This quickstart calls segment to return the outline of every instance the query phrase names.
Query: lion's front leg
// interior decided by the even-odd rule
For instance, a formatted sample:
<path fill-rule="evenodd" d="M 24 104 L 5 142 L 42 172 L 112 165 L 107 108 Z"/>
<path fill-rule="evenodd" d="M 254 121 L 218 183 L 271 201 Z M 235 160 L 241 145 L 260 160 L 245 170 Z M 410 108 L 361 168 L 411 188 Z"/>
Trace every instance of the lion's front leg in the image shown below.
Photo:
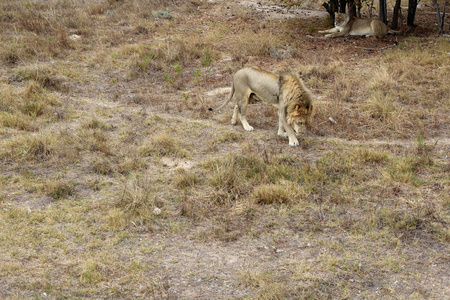
<path fill-rule="evenodd" d="M 326 38 L 340 37 L 348 35 L 349 31 L 349 29 L 345 29 L 341 31 L 337 30 L 339 31 L 336 32 L 325 35 Z"/>
<path fill-rule="evenodd" d="M 285 131 L 282 123 L 281 118 L 279 118 L 278 131 L 277 135 L 279 136 L 286 137 L 287 137 L 287 133 Z"/>
<path fill-rule="evenodd" d="M 339 29 L 336 27 L 333 28 L 328 30 L 318 31 L 320 33 L 332 33 L 339 32 Z"/>
<path fill-rule="evenodd" d="M 280 107 L 279 112 L 279 121 L 281 122 L 282 126 L 286 131 L 286 133 L 289 139 L 289 145 L 291 146 L 295 146 L 299 145 L 298 139 L 297 138 L 293 129 L 290 125 L 288 125 L 286 120 L 285 109 L 284 107 Z"/>

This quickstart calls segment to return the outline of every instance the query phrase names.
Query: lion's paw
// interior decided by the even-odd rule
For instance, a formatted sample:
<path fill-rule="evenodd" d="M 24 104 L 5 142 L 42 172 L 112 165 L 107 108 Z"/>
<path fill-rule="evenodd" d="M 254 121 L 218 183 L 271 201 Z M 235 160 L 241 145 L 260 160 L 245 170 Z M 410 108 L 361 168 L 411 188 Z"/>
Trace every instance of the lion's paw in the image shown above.
<path fill-rule="evenodd" d="M 289 145 L 292 146 L 298 146 L 299 144 L 299 142 L 297 141 L 293 141 L 295 142 L 289 142 Z"/>
<path fill-rule="evenodd" d="M 246 127 L 248 128 L 243 128 L 247 131 L 254 131 L 254 128 L 251 126 Z"/>

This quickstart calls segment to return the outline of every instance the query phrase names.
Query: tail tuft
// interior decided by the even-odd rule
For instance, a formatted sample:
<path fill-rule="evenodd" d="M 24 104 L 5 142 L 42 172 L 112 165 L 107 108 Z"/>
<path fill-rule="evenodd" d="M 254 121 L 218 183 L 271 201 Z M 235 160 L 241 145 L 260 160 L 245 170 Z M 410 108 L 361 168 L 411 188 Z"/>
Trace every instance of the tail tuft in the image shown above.
<path fill-rule="evenodd" d="M 209 111 L 213 111 L 214 109 L 210 107 L 211 108 L 208 108 Z"/>

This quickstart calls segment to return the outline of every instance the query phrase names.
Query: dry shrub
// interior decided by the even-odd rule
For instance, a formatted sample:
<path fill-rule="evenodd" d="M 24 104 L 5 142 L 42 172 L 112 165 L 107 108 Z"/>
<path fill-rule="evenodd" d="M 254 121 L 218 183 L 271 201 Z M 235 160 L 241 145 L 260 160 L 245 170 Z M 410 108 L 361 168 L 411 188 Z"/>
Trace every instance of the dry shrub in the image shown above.
<path fill-rule="evenodd" d="M 252 202 L 256 204 L 275 204 L 288 203 L 290 200 L 290 194 L 286 187 L 279 184 L 265 184 L 256 187 L 253 191 L 251 195 Z"/>
<path fill-rule="evenodd" d="M 180 195 L 181 202 L 180 209 L 180 215 L 189 218 L 193 220 L 199 220 L 204 218 L 212 211 L 208 207 L 207 199 L 200 199 L 204 197 L 204 191 L 199 194 L 189 195 L 189 193 L 185 188 Z"/>
<path fill-rule="evenodd" d="M 119 144 L 112 146 L 110 144 L 110 148 L 107 152 L 103 151 L 98 155 L 96 155 L 92 163 L 92 167 L 95 172 L 104 175 L 109 175 L 117 173 L 124 175 L 130 174 L 134 171 L 142 170 L 146 166 L 146 162 L 140 151 L 135 146 Z M 99 149 L 93 148 L 89 149 L 94 151 Z"/>
<path fill-rule="evenodd" d="M 432 166 L 435 162 L 428 156 L 408 156 L 400 158 L 391 158 L 386 168 L 387 173 L 384 173 L 384 181 L 394 181 L 409 184 L 416 185 L 420 183 L 420 181 L 417 175 L 419 171 L 425 168 Z"/>
<path fill-rule="evenodd" d="M 250 287 L 256 289 L 257 293 L 256 298 L 259 299 L 269 300 L 270 299 L 284 299 L 288 298 L 288 289 L 281 283 L 277 282 L 273 275 L 268 272 L 260 270 L 241 270 L 238 274 L 241 284 L 246 287 Z"/>
<path fill-rule="evenodd" d="M 168 156 L 172 156 L 184 158 L 189 156 L 188 152 L 181 144 L 179 140 L 171 136 L 166 133 L 161 133 L 157 135 L 152 137 L 151 137 L 148 143 L 142 147 L 142 151 L 143 155 Z"/>
<path fill-rule="evenodd" d="M 194 39 L 187 43 L 182 39 L 176 39 L 162 44 L 157 50 L 157 56 L 163 61 L 169 64 L 174 64 L 172 63 L 179 62 L 183 63 L 193 59 L 199 59 L 202 55 L 203 47 L 203 43 L 199 42 Z"/>
<path fill-rule="evenodd" d="M 28 31 L 33 32 L 37 34 L 50 34 L 52 30 L 53 25 L 56 25 L 50 23 L 49 19 L 44 17 L 42 14 L 35 10 L 27 10 L 21 13 L 18 21 L 22 28 Z"/>
<path fill-rule="evenodd" d="M 83 284 L 94 284 L 98 283 L 102 281 L 106 278 L 107 274 L 106 268 L 100 265 L 98 260 L 94 259 L 90 259 L 84 260 L 81 265 L 79 274 L 80 282 Z"/>
<path fill-rule="evenodd" d="M 369 84 L 369 88 L 370 88 L 376 91 L 380 91 L 388 93 L 388 92 L 391 93 L 393 89 L 397 86 L 397 83 L 387 68 L 383 66 L 371 74 L 371 78 L 368 84 Z"/>
<path fill-rule="evenodd" d="M 383 207 L 374 209 L 370 209 L 360 218 L 354 223 L 352 230 L 360 230 L 365 233 L 381 229 L 389 229 L 402 232 L 406 234 L 411 231 L 427 227 L 435 228 L 433 223 L 436 219 L 437 211 L 437 207 L 426 203 L 419 202 L 419 204 L 409 204 L 412 206 L 408 209 L 400 207 L 395 208 L 389 207 Z M 440 238 L 447 236 L 448 239 L 448 232 L 439 232 L 438 234 Z"/>
<path fill-rule="evenodd" d="M 208 172 L 207 183 L 215 189 L 211 199 L 220 204 L 227 203 L 235 203 L 241 200 L 247 201 L 248 196 L 251 204 L 258 203 L 262 204 L 287 203 L 294 198 L 302 197 L 304 194 L 292 182 L 298 178 L 300 170 L 297 165 L 292 165 L 285 159 L 277 157 L 271 157 L 266 153 L 260 153 L 256 156 L 254 152 L 248 155 L 231 155 L 221 158 L 212 160 L 206 163 L 204 167 Z M 241 202 L 245 206 L 249 205 Z"/>
<path fill-rule="evenodd" d="M 137 147 L 131 146 L 125 146 L 119 145 L 117 150 L 113 152 L 115 152 L 115 156 L 114 156 L 117 161 L 117 171 L 121 174 L 129 174 L 135 171 L 141 170 L 145 168 L 146 164 L 145 158 L 142 156 L 141 152 Z"/>
<path fill-rule="evenodd" d="M 77 140 L 79 140 L 79 143 L 77 147 L 91 151 L 97 151 L 109 155 L 113 149 L 113 148 L 109 142 L 110 140 L 106 133 L 103 129 L 95 128 L 97 129 L 81 128 L 77 133 Z"/>
<path fill-rule="evenodd" d="M 106 13 L 107 9 L 103 3 L 95 2 L 88 2 L 90 3 L 86 6 L 86 10 L 89 15 L 101 15 L 105 13 Z"/>
<path fill-rule="evenodd" d="M 309 79 L 314 77 L 321 80 L 330 80 L 336 77 L 336 75 L 341 74 L 344 63 L 341 61 L 334 61 L 330 62 L 316 63 L 315 64 L 299 66 L 299 70 L 302 77 L 306 79 Z"/>
<path fill-rule="evenodd" d="M 283 44 L 279 37 L 267 31 L 262 31 L 256 34 L 253 32 L 245 31 L 236 38 L 238 39 L 236 47 L 238 50 L 239 48 L 238 52 L 242 52 L 244 55 L 251 56 L 267 56 L 276 54 L 277 49 Z"/>
<path fill-rule="evenodd" d="M 392 123 L 398 120 L 400 110 L 397 105 L 392 96 L 389 95 L 382 92 L 374 92 L 371 96 L 365 108 L 372 118 L 379 120 L 385 123 Z"/>
<path fill-rule="evenodd" d="M 36 131 L 40 128 L 33 122 L 33 118 L 27 115 L 24 115 L 20 113 L 16 112 L 11 113 L 7 112 L 4 112 L 0 111 L 0 122 L 2 126 L 11 128 L 15 128 L 20 130 L 29 131 Z"/>
<path fill-rule="evenodd" d="M 199 213 L 196 209 L 195 207 L 195 203 L 193 199 L 186 197 L 186 195 L 185 193 L 185 197 L 181 198 L 183 199 L 181 203 L 180 211 L 180 215 L 193 219 L 198 219 L 199 215 Z"/>
<path fill-rule="evenodd" d="M 176 185 L 179 189 L 185 189 L 193 186 L 200 182 L 200 179 L 198 175 L 182 168 L 180 168 L 176 170 L 176 174 L 174 178 L 174 181 Z"/>
<path fill-rule="evenodd" d="M 61 76 L 59 71 L 53 68 L 39 65 L 34 65 L 36 66 L 19 68 L 17 74 L 21 80 L 30 80 L 35 81 L 43 87 L 47 89 L 56 90 L 62 90 L 63 84 L 65 77 Z"/>
<path fill-rule="evenodd" d="M 33 135 L 22 135 L 12 139 L 4 143 L 0 152 L 1 157 L 10 159 L 18 162 L 23 160 L 36 161 L 45 161 L 53 157 L 57 156 L 61 141 L 58 136 L 50 132 L 43 132 Z"/>
<path fill-rule="evenodd" d="M 49 196 L 56 200 L 63 199 L 74 194 L 74 183 L 61 180 L 48 180 L 44 182 L 43 188 L 43 192 Z"/>
<path fill-rule="evenodd" d="M 116 170 L 115 166 L 112 161 L 107 157 L 103 156 L 99 156 L 94 159 L 92 163 L 92 167 L 94 171 L 95 172 L 102 175 L 108 175 L 113 174 Z"/>
<path fill-rule="evenodd" d="M 72 49 L 72 42 L 68 36 L 68 30 L 52 15 L 45 15 L 37 9 L 31 8 L 23 12 L 19 13 L 18 22 L 24 31 L 21 35 L 24 37 L 24 43 L 27 50 L 31 55 L 46 55 L 51 56 L 58 55 L 67 49 Z"/>
<path fill-rule="evenodd" d="M 11 40 L 1 39 L 0 42 L 0 58 L 3 62 L 11 64 L 15 64 L 25 59 L 26 55 L 25 50 L 25 46 L 21 41 L 20 39 L 15 39 Z"/>
<path fill-rule="evenodd" d="M 60 103 L 55 95 L 48 92 L 44 90 L 40 84 L 34 81 L 31 81 L 26 88 L 22 94 L 22 102 L 19 107 L 20 111 L 24 114 L 34 117 L 39 117 L 45 113 L 49 114 L 49 110 L 50 106 L 60 105 Z"/>
<path fill-rule="evenodd" d="M 24 145 L 26 148 L 27 157 L 39 160 L 47 160 L 50 156 L 55 154 L 58 148 L 59 141 L 55 137 L 50 134 L 39 134 L 34 136 Z"/>
<path fill-rule="evenodd" d="M 352 99 L 355 93 L 355 87 L 356 83 L 351 81 L 352 80 L 339 78 L 337 79 L 336 79 L 332 87 L 333 88 L 333 92 L 331 97 L 334 98 L 337 102 L 335 103 L 341 103 L 338 105 L 343 105 L 343 102 L 348 102 L 352 101 Z"/>
<path fill-rule="evenodd" d="M 379 163 L 386 162 L 389 158 L 389 156 L 387 152 L 383 151 L 379 151 L 374 149 L 364 148 L 358 148 L 356 153 L 359 158 L 364 162 L 373 163 Z"/>
<path fill-rule="evenodd" d="M 101 120 L 95 117 L 93 117 L 89 120 L 86 120 L 82 122 L 82 127 L 87 129 L 91 129 L 95 130 L 96 129 L 105 130 L 108 128 L 106 124 Z"/>
<path fill-rule="evenodd" d="M 121 209 L 117 207 L 114 207 L 110 209 L 108 213 L 105 217 L 105 221 L 107 222 L 109 228 L 120 229 L 121 229 L 125 228 L 126 224 L 126 219 L 125 212 Z"/>
<path fill-rule="evenodd" d="M 153 219 L 155 215 L 154 212 L 155 208 L 160 208 L 164 205 L 159 196 L 159 191 L 155 183 L 150 181 L 149 179 L 133 176 L 125 182 L 123 191 L 116 204 L 116 206 L 124 210 L 127 215 L 135 220 L 135 218 L 143 224 L 144 224 Z"/>
<path fill-rule="evenodd" d="M 73 48 L 73 44 L 71 39 L 69 38 L 69 34 L 67 28 L 62 26 L 57 26 L 55 33 L 56 38 L 54 42 L 54 43 L 62 49 L 69 49 Z"/>

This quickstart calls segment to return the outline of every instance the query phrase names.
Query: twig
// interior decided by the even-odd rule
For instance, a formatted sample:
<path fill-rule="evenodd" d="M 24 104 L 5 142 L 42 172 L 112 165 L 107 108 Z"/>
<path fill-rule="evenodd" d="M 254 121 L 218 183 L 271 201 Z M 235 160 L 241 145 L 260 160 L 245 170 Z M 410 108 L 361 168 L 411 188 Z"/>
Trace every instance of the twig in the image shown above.
<path fill-rule="evenodd" d="M 379 48 L 368 48 L 355 46 L 355 48 L 361 49 L 369 51 L 379 51 L 394 47 L 398 45 L 397 41 L 395 44 L 394 42 L 394 44 Z"/>

